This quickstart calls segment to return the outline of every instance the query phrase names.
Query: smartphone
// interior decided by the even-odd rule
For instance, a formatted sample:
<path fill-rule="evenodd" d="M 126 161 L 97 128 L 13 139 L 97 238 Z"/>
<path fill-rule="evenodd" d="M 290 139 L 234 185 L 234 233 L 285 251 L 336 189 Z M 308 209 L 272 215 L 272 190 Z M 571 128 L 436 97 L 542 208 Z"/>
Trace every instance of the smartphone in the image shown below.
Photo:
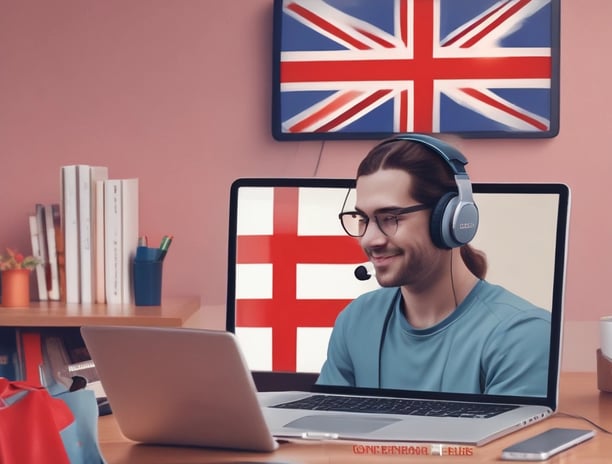
<path fill-rule="evenodd" d="M 596 434 L 594 430 L 559 428 L 552 428 L 531 438 L 521 441 L 502 450 L 502 459 L 507 460 L 538 461 L 545 460 L 556 454 L 591 438 Z"/>

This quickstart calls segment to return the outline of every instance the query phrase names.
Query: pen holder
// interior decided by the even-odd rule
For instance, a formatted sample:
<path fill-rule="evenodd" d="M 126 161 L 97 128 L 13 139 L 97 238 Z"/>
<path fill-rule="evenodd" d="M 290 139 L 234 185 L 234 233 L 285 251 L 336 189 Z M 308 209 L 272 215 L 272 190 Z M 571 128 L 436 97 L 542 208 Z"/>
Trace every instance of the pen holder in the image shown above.
<path fill-rule="evenodd" d="M 163 261 L 159 260 L 151 261 L 141 261 L 135 260 L 133 264 L 134 300 L 136 306 L 159 306 L 161 302 L 162 274 Z"/>
<path fill-rule="evenodd" d="M 597 377 L 598 387 L 600 391 L 605 392 L 612 392 L 612 360 L 604 355 L 601 350 L 602 349 L 597 349 Z"/>

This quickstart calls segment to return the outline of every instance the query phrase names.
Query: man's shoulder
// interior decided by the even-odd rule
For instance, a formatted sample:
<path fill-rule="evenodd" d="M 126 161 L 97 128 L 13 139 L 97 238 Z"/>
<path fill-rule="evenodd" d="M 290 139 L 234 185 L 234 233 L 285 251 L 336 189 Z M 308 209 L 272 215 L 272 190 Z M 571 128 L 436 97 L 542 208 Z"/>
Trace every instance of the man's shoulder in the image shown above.
<path fill-rule="evenodd" d="M 538 306 L 519 295 L 516 294 L 502 286 L 485 281 L 482 281 L 477 290 L 477 299 L 490 311 L 497 312 L 501 315 L 508 317 L 531 318 L 542 319 L 550 321 L 550 312 Z"/>

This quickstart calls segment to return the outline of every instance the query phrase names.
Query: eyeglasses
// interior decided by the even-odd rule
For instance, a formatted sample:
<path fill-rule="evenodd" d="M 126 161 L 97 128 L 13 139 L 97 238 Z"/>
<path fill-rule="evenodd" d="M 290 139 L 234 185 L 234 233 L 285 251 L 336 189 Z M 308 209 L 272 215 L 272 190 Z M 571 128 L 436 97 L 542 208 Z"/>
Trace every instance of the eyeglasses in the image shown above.
<path fill-rule="evenodd" d="M 391 209 L 387 211 L 374 214 L 374 219 L 381 232 L 387 236 L 392 236 L 396 233 L 398 228 L 399 216 L 431 208 L 430 206 L 424 204 L 420 204 L 404 208 L 396 209 Z M 368 216 L 358 211 L 340 212 L 339 217 L 343 228 L 348 235 L 354 237 L 363 237 L 371 220 Z"/>

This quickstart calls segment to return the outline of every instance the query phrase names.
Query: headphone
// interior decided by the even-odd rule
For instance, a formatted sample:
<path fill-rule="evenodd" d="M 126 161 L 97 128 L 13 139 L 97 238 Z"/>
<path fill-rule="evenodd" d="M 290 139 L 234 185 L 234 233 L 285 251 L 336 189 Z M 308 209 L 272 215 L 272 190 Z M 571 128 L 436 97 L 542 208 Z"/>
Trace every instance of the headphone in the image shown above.
<path fill-rule="evenodd" d="M 468 162 L 464 155 L 452 146 L 432 136 L 421 134 L 401 134 L 383 142 L 379 146 L 398 141 L 409 141 L 421 144 L 440 157 L 452 170 L 457 188 L 457 192 L 448 192 L 441 197 L 433 208 L 430 223 L 430 234 L 433 242 L 438 248 L 449 249 L 459 247 L 471 241 L 475 236 L 478 226 L 478 209 L 473 199 L 472 186 L 465 167 Z"/>

